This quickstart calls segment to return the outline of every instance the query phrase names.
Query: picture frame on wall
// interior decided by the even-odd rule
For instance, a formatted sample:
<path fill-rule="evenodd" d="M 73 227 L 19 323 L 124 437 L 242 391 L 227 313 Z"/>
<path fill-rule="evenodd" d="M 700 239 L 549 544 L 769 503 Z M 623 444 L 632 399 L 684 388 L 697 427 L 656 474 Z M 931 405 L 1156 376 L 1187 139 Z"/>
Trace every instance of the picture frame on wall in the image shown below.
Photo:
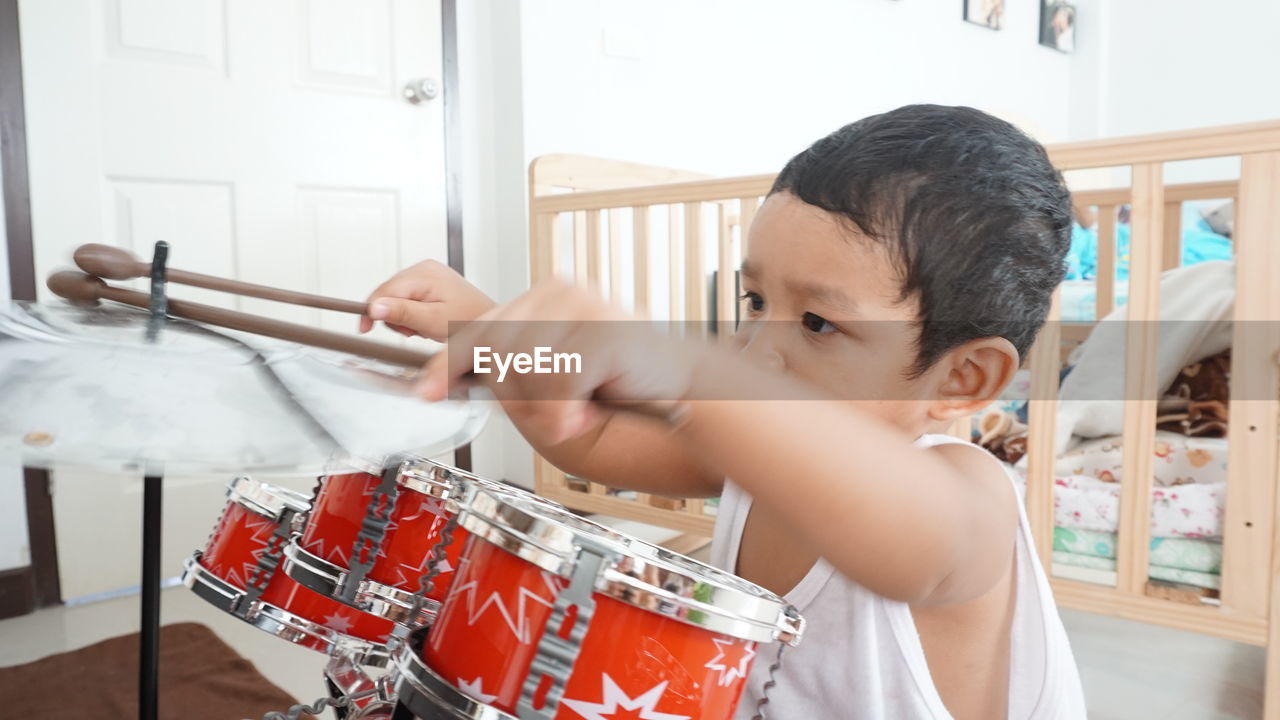
<path fill-rule="evenodd" d="M 1073 53 L 1075 48 L 1074 36 L 1076 23 L 1076 6 L 1064 0 L 1041 0 L 1040 27 L 1040 44 L 1065 53 Z"/>
<path fill-rule="evenodd" d="M 1001 30 L 1004 6 L 1004 0 L 964 0 L 963 18 L 968 22 L 984 26 L 993 30 Z"/>

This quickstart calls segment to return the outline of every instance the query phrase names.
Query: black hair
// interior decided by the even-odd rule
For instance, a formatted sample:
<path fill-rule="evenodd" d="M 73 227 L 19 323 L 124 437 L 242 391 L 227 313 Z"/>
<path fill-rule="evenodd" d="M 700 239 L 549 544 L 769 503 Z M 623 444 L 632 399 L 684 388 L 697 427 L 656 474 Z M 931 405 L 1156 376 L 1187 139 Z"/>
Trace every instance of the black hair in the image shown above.
<path fill-rule="evenodd" d="M 978 337 L 1004 337 L 1025 357 L 1047 315 L 1053 291 L 1065 275 L 1073 218 L 1070 192 L 1042 146 L 1009 123 L 972 108 L 931 105 L 912 105 L 847 124 L 791 159 L 778 176 L 769 194 L 788 191 L 804 202 L 840 216 L 866 237 L 885 244 L 902 280 L 900 300 L 919 298 L 917 357 L 911 374 L 919 376 L 950 350 Z"/>

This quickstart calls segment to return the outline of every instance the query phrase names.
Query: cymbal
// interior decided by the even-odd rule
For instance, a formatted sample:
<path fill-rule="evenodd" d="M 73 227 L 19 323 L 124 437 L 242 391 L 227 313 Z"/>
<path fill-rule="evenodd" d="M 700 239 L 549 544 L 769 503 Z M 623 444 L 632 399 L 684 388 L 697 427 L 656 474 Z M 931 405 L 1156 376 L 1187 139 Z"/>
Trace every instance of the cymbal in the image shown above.
<path fill-rule="evenodd" d="M 170 318 L 154 343 L 144 338 L 148 312 L 125 306 L 82 307 L 68 304 L 13 303 L 0 308 L 0 453 L 18 453 L 28 465 L 76 464 L 114 471 L 161 467 L 167 472 L 320 471 L 337 453 L 375 467 L 391 454 L 408 452 L 431 457 L 472 441 L 487 419 L 487 404 L 470 400 L 424 403 L 408 392 L 414 373 L 400 366 Z"/>

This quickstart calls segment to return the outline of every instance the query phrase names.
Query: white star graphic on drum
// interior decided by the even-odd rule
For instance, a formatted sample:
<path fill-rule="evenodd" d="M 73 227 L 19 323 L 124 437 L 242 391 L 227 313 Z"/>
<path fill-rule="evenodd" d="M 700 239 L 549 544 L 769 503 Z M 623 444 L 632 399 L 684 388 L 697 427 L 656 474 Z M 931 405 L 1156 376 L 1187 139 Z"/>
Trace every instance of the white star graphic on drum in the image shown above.
<path fill-rule="evenodd" d="M 350 619 L 338 613 L 334 613 L 325 617 L 324 627 L 328 628 L 340 633 L 349 634 L 353 624 Z"/>
<path fill-rule="evenodd" d="M 248 513 L 242 526 L 247 530 L 252 531 L 251 539 L 256 547 L 250 554 L 254 561 L 243 563 L 240 568 L 225 567 L 221 566 L 210 568 L 216 572 L 221 571 L 225 572 L 224 579 L 239 588 L 247 588 L 249 579 L 257 568 L 257 563 L 266 551 L 271 537 L 277 526 L 275 521 L 263 518 L 254 514 Z"/>
<path fill-rule="evenodd" d="M 460 564 L 460 573 L 447 599 L 451 602 L 458 596 L 465 596 L 461 607 L 465 608 L 468 626 L 473 626 L 488 609 L 495 608 L 518 641 L 524 643 L 532 642 L 532 635 L 526 610 L 530 602 L 550 608 L 564 583 L 559 577 L 545 571 L 540 573 L 544 587 L 536 591 L 520 586 L 516 588 L 515 613 L 510 610 L 510 600 L 505 600 L 497 590 L 491 591 L 482 601 L 477 599 L 478 589 L 477 582 L 471 578 L 469 561 L 464 558 Z"/>
<path fill-rule="evenodd" d="M 716 645 L 717 655 L 705 664 L 704 668 L 719 672 L 718 684 L 722 686 L 729 686 L 735 679 L 746 677 L 750 663 L 756 654 L 755 643 L 748 642 L 740 646 L 736 640 L 712 638 L 712 642 Z M 744 652 L 736 653 L 734 648 L 742 647 Z"/>
<path fill-rule="evenodd" d="M 634 698 L 630 698 L 607 674 L 602 674 L 603 697 L 601 702 L 596 703 L 579 700 L 562 700 L 561 704 L 569 708 L 586 720 L 608 720 L 615 717 L 619 710 L 639 711 L 634 717 L 640 720 L 689 720 L 690 716 L 657 712 L 654 707 L 662 697 L 668 684 L 664 681 Z"/>
<path fill-rule="evenodd" d="M 422 576 L 426 574 L 429 561 L 434 549 L 416 566 L 406 563 L 401 563 L 397 568 L 397 579 L 395 584 L 402 586 L 411 585 L 416 588 Z M 445 558 L 436 565 L 440 575 L 454 570 Z"/>
<path fill-rule="evenodd" d="M 459 677 L 458 680 L 458 689 L 465 694 L 481 703 L 490 704 L 496 699 L 498 695 L 483 693 L 483 679 L 478 677 L 471 681 L 466 681 Z"/>

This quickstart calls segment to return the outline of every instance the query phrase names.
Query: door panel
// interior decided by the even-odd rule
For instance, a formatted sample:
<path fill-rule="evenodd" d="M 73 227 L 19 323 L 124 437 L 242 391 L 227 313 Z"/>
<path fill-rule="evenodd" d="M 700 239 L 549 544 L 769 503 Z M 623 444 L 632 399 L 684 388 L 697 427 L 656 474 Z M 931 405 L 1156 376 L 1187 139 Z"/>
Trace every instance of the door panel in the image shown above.
<path fill-rule="evenodd" d="M 69 263 L 73 248 L 88 241 L 120 245 L 147 259 L 155 240 L 169 241 L 172 266 L 292 289 L 359 299 L 398 268 L 425 258 L 447 259 L 441 103 L 408 104 L 399 91 L 410 79 L 440 76 L 440 0 L 20 0 L 34 238 L 38 279 Z M 71 598 L 137 584 L 141 478 L 64 469 L 55 474 L 54 497 L 64 596 Z M 177 560 L 202 544 L 220 509 L 227 477 L 167 478 L 165 572 L 177 572 Z M 356 327 L 353 317 L 169 285 L 173 296 L 348 332 Z M 379 339 L 400 343 L 399 336 L 384 330 Z M 41 301 L 53 300 L 41 286 Z"/>

